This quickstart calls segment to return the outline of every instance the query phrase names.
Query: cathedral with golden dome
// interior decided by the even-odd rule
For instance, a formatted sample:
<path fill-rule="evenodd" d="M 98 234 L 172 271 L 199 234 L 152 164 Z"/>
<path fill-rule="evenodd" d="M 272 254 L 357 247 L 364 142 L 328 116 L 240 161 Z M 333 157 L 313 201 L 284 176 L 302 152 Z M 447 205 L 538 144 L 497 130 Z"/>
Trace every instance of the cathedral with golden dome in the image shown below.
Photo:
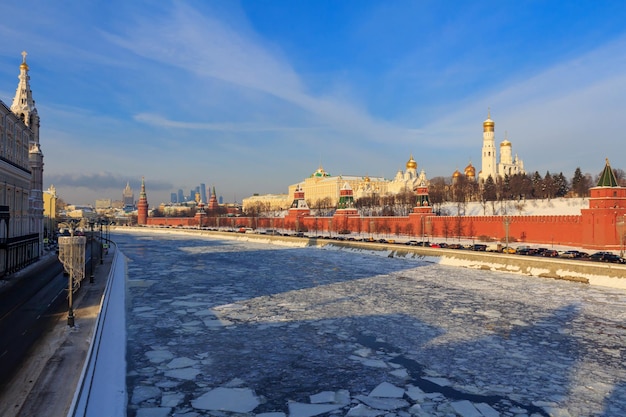
<path fill-rule="evenodd" d="M 525 173 L 523 162 L 517 155 L 513 156 L 512 145 L 505 132 L 505 138 L 500 144 L 500 161 L 497 163 L 497 151 L 495 143 L 495 123 L 490 116 L 490 112 L 488 112 L 488 117 L 483 123 L 482 168 L 478 176 L 480 181 L 484 183 L 490 176 L 495 182 L 498 177 L 510 176 Z"/>
<path fill-rule="evenodd" d="M 393 180 L 388 185 L 388 192 L 392 194 L 397 194 L 408 191 L 411 192 L 416 189 L 419 183 L 419 176 L 417 172 L 417 163 L 411 154 L 409 161 L 406 164 L 406 171 L 399 170 Z"/>

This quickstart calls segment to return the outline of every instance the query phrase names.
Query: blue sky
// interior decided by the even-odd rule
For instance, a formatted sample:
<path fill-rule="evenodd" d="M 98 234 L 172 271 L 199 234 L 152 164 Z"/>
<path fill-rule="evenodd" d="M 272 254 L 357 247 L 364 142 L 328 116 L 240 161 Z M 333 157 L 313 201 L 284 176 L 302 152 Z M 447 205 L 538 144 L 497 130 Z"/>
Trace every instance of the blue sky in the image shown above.
<path fill-rule="evenodd" d="M 489 108 L 496 125 L 497 144 L 507 135 L 528 172 L 562 172 L 570 179 L 577 167 L 595 176 L 609 156 L 613 167 L 626 169 L 626 24 L 626 1 L 312 1 L 257 0 L 253 1 L 8 1 L 0 2 L 0 99 L 10 105 L 15 92 L 22 49 L 27 51 L 33 93 L 41 119 L 41 144 L 44 155 L 44 187 L 54 184 L 62 198 L 69 203 L 93 203 L 96 198 L 119 199 L 128 181 L 138 194 L 141 177 L 145 177 L 150 206 L 169 200 L 170 192 L 206 183 L 227 201 L 240 200 L 254 193 L 280 193 L 311 174 L 320 164 L 333 175 L 368 175 L 392 178 L 412 154 L 429 177 L 449 175 L 471 162 L 480 170 L 482 124 Z"/>

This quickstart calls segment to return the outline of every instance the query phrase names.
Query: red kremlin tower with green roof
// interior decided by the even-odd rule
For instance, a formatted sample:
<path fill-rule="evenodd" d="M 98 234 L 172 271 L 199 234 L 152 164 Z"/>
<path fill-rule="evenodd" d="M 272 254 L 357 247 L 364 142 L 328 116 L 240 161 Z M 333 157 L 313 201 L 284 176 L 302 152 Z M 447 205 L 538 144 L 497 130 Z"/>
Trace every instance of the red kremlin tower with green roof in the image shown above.
<path fill-rule="evenodd" d="M 589 208 L 581 210 L 583 225 L 583 234 L 582 239 L 586 247 L 601 249 L 612 243 L 622 249 L 624 248 L 624 243 L 626 207 L 626 187 L 620 187 L 607 157 L 604 169 L 600 176 L 597 186 L 590 189 Z"/>
<path fill-rule="evenodd" d="M 215 186 L 213 186 L 212 192 L 209 200 L 207 210 L 212 213 L 217 213 L 218 209 L 219 209 L 219 205 L 216 194 Z"/>

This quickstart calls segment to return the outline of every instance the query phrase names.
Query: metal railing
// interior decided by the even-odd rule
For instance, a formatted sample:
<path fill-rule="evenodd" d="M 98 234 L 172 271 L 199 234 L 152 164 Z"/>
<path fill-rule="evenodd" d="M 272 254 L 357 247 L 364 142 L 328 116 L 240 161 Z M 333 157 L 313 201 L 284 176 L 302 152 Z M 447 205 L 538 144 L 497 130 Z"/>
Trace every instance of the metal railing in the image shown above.
<path fill-rule="evenodd" d="M 103 297 L 100 306 L 100 310 L 93 334 L 90 347 L 72 403 L 66 417 L 94 417 L 125 416 L 127 400 L 125 359 L 126 355 L 125 294 L 126 268 L 126 259 L 115 247 L 112 263 Z M 115 245 L 112 241 L 108 243 Z"/>

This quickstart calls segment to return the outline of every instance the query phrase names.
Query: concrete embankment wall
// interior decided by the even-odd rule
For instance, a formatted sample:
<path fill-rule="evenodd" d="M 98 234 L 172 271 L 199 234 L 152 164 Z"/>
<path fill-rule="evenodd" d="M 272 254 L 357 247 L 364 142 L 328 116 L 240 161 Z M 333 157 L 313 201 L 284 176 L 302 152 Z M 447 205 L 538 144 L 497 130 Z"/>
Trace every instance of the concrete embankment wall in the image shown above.
<path fill-rule="evenodd" d="M 393 257 L 418 258 L 431 262 L 446 265 L 493 271 L 516 273 L 545 278 L 567 280 L 622 289 L 626 289 L 626 265 L 594 262 L 590 261 L 504 254 L 461 250 L 417 247 L 398 244 L 390 244 L 370 242 L 340 241 L 329 239 L 305 238 L 251 234 L 243 234 L 209 231 L 189 230 L 191 232 L 238 240 L 263 241 L 279 245 L 300 246 L 313 246 L 331 249 L 354 251 L 371 251 L 383 255 Z"/>
<path fill-rule="evenodd" d="M 187 233 L 211 236 L 218 238 L 267 242 L 278 245 L 299 246 L 314 246 L 323 248 L 352 251 L 369 251 L 386 256 L 419 258 L 426 261 L 446 265 L 493 271 L 500 271 L 553 279 L 561 279 L 622 289 L 626 289 L 626 265 L 613 264 L 579 260 L 527 256 L 448 249 L 416 247 L 399 244 L 390 244 L 371 242 L 341 241 L 329 239 L 303 238 L 279 235 L 243 234 L 238 233 L 188 229 L 130 228 L 132 230 L 168 233 Z M 129 228 L 118 228 L 122 230 Z"/>

